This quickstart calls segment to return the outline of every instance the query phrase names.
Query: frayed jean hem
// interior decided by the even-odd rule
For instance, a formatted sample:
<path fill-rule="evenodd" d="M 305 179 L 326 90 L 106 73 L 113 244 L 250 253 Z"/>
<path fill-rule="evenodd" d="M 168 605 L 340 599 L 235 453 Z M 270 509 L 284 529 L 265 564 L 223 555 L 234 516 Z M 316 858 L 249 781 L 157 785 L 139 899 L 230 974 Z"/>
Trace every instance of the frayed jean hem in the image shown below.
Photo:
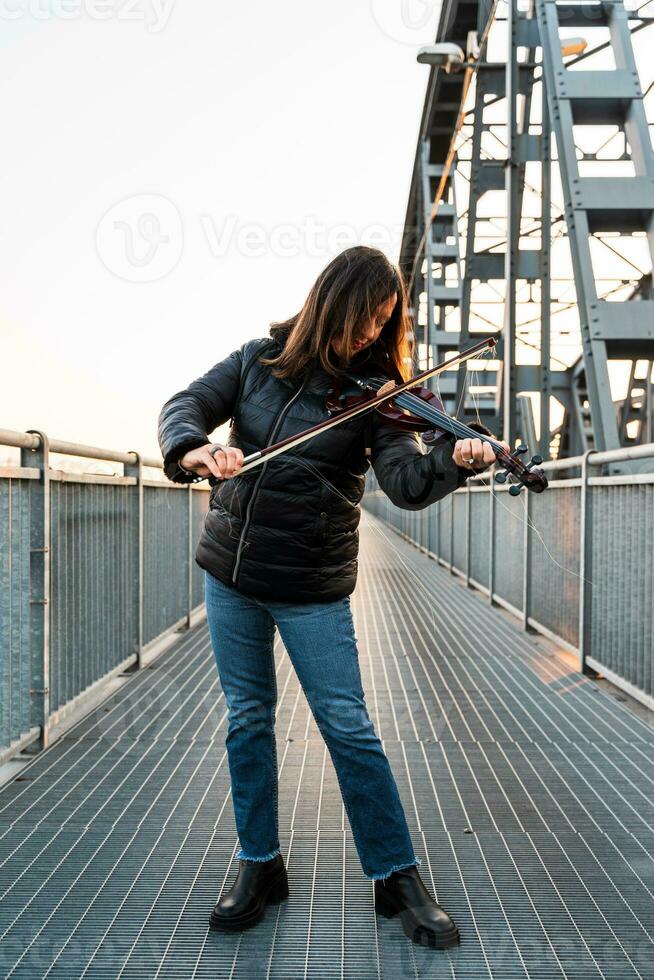
<path fill-rule="evenodd" d="M 281 853 L 280 847 L 277 849 L 262 857 L 253 857 L 248 855 L 244 853 L 242 849 L 237 852 L 236 858 L 251 861 L 259 861 L 264 862 L 272 859 Z"/>
<path fill-rule="evenodd" d="M 366 878 L 370 880 L 382 880 L 388 877 L 396 871 L 413 866 L 419 866 L 423 863 L 417 856 L 411 863 L 407 864 L 394 866 L 388 870 L 381 873 L 368 874 L 364 872 Z"/>

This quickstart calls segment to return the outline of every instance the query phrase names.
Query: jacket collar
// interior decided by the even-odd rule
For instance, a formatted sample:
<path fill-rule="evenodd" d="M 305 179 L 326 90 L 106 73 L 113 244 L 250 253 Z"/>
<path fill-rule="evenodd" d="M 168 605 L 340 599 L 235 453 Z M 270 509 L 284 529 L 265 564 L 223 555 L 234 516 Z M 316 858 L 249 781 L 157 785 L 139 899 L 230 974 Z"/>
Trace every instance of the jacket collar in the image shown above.
<path fill-rule="evenodd" d="M 360 355 L 354 357 L 350 362 L 349 373 L 362 378 L 367 378 L 372 376 L 381 377 L 388 376 L 378 360 L 371 355 L 371 349 L 367 349 Z M 315 394 L 326 395 L 334 380 L 333 376 L 329 375 L 319 364 L 311 369 L 308 382 L 304 390 Z M 280 351 L 282 349 L 290 333 L 290 328 L 286 327 L 270 333 Z M 278 379 L 289 387 L 297 387 L 297 379 L 285 379 Z M 352 382 L 342 379 L 343 390 L 347 387 L 354 391 L 358 391 Z"/>

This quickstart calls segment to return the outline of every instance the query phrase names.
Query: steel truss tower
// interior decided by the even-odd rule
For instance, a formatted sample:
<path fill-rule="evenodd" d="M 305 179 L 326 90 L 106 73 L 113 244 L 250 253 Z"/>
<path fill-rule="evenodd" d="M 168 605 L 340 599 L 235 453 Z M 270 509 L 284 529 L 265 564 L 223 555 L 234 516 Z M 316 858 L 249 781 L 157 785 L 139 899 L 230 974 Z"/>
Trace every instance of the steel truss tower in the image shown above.
<path fill-rule="evenodd" d="M 653 439 L 651 374 L 654 363 L 654 302 L 651 271 L 654 252 L 654 156 L 631 36 L 650 22 L 644 16 L 627 12 L 622 2 L 565 3 L 558 0 L 507 0 L 505 22 L 494 22 L 493 32 L 505 32 L 505 60 L 490 60 L 490 46 L 472 55 L 491 15 L 488 3 L 445 3 L 436 40 L 456 42 L 474 62 L 474 80 L 461 115 L 465 73 L 432 68 L 422 118 L 400 260 L 412 290 L 418 368 L 443 359 L 484 334 L 498 332 L 497 361 L 475 393 L 467 365 L 439 377 L 438 386 L 448 412 L 468 421 L 477 417 L 514 446 L 519 438 L 546 458 L 614 448 Z M 556 362 L 555 343 L 570 331 L 559 329 L 564 315 L 576 318 L 579 356 L 572 363 Z M 611 359 L 631 361 L 626 399 L 613 402 L 608 372 Z M 555 428 L 550 421 L 550 395 L 562 405 L 562 421 Z M 591 152 L 588 139 L 610 127 L 610 136 Z M 532 363 L 520 363 L 517 354 L 527 346 L 533 348 Z M 490 217 L 488 202 L 500 197 L 501 211 Z M 453 145 L 457 148 L 453 166 L 446 166 Z M 536 441 L 535 404 L 540 438 Z M 493 322 L 493 306 L 502 311 Z M 432 210 L 440 186 L 439 206 Z"/>

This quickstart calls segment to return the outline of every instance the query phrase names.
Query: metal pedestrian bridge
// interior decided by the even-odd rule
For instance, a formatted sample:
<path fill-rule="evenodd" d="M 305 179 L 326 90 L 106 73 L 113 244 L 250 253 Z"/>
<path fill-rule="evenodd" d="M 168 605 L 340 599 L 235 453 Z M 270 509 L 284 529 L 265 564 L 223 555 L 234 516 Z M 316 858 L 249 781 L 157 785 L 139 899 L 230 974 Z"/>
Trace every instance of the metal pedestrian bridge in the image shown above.
<path fill-rule="evenodd" d="M 460 980 L 654 978 L 654 726 L 652 716 L 652 473 L 602 477 L 603 453 L 550 464 L 548 493 L 515 497 L 481 477 L 426 511 L 397 511 L 370 483 L 362 514 L 360 575 L 353 603 L 366 701 L 396 776 L 426 885 L 459 925 L 462 944 L 445 952 L 413 946 L 397 922 L 374 915 L 372 883 L 362 875 L 333 765 L 278 636 L 275 650 L 278 689 L 277 730 L 280 788 L 280 838 L 289 873 L 290 897 L 253 929 L 233 936 L 208 931 L 210 907 L 235 879 L 238 861 L 225 742 L 226 712 L 202 607 L 202 574 L 192 557 L 207 505 L 207 489 L 169 484 L 143 474 L 158 461 L 47 440 L 46 434 L 1 432 L 0 442 L 20 448 L 20 465 L 0 469 L 0 728 L 3 750 L 0 793 L 0 976 L 10 978 L 310 978 L 445 977 Z M 66 472 L 50 453 L 105 458 L 125 467 L 123 476 Z M 616 451 L 644 461 L 651 445 Z"/>

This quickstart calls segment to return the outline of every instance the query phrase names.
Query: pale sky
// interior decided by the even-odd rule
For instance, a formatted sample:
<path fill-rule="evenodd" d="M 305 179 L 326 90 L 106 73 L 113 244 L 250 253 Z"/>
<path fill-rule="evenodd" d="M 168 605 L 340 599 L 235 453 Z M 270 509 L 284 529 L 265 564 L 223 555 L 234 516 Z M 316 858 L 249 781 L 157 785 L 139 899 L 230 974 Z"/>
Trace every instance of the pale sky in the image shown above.
<path fill-rule="evenodd" d="M 267 335 L 270 323 L 296 313 L 320 270 L 342 249 L 357 242 L 376 245 L 397 261 L 428 70 L 415 62 L 416 49 L 434 39 L 440 4 L 358 0 L 213 3 L 191 0 L 1 0 L 0 5 L 0 126 L 4 137 L 0 166 L 0 262 L 4 273 L 0 317 L 0 429 L 43 429 L 53 438 L 160 457 L 155 427 L 162 403 L 248 339 Z"/>
<path fill-rule="evenodd" d="M 268 335 L 269 324 L 297 311 L 320 270 L 345 246 L 366 241 L 397 257 L 428 70 L 415 62 L 416 48 L 434 37 L 438 9 L 408 27 L 382 3 L 358 0 L 211 3 L 194 1 L 113 5 L 113 16 L 102 20 L 107 3 L 69 0 L 71 20 L 56 14 L 37 20 L 33 10 L 59 10 L 49 0 L 5 2 L 4 10 L 23 9 L 20 19 L 1 18 L 0 85 L 7 96 L 0 105 L 4 149 L 0 159 L 0 264 L 4 272 L 0 328 L 2 347 L 0 428 L 44 428 L 51 437 L 160 457 L 155 427 L 162 403 L 248 339 Z"/>

